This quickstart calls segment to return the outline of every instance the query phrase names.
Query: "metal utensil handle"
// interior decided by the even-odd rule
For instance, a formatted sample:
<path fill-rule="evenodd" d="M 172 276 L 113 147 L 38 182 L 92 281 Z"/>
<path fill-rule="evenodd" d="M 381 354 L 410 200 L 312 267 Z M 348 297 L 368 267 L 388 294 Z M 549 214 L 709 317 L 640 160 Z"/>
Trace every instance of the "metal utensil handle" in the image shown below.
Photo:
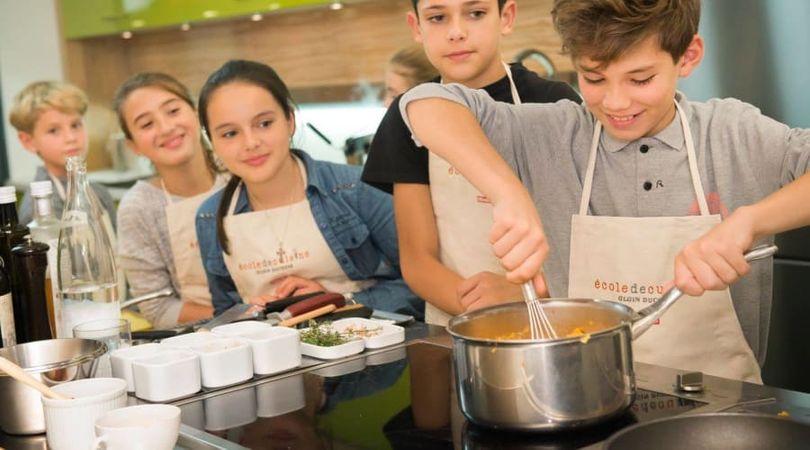
<path fill-rule="evenodd" d="M 142 302 L 159 298 L 164 297 L 172 296 L 174 292 L 171 288 L 167 288 L 162 290 L 149 293 L 143 295 L 123 302 L 120 305 L 120 309 L 124 309 L 130 306 L 135 305 Z"/>
<path fill-rule="evenodd" d="M 526 302 L 538 299 L 537 294 L 532 281 L 530 280 L 521 285 L 521 289 L 522 291 L 523 297 Z"/>
<path fill-rule="evenodd" d="M 683 295 L 682 291 L 678 288 L 674 286 L 663 294 L 661 298 L 650 306 L 635 313 L 638 318 L 632 322 L 632 333 L 634 339 L 644 333 Z M 775 245 L 769 245 L 765 244 L 754 248 L 745 253 L 744 257 L 747 262 L 751 262 L 763 259 L 774 255 L 779 248 Z"/>

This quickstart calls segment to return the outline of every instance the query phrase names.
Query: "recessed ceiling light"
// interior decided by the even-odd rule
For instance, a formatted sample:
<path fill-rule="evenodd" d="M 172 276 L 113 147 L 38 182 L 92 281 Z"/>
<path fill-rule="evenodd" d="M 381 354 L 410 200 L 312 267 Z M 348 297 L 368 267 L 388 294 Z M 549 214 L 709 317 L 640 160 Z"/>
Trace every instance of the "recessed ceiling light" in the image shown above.
<path fill-rule="evenodd" d="M 140 28 L 144 26 L 145 25 L 145 21 L 140 19 L 136 19 L 131 22 L 131 24 L 133 28 Z"/>
<path fill-rule="evenodd" d="M 343 3 L 340 1 L 342 0 L 336 0 L 332 2 L 329 7 L 332 10 L 339 10 L 343 8 Z"/>
<path fill-rule="evenodd" d="M 250 20 L 256 22 L 261 21 L 263 17 L 261 14 L 257 13 L 251 15 Z"/>
<path fill-rule="evenodd" d="M 274 2 L 269 4 L 268 9 L 272 11 L 279 9 L 281 6 L 281 4 L 277 2 Z"/>
<path fill-rule="evenodd" d="M 204 18 L 213 18 L 218 16 L 219 15 L 219 11 L 215 10 L 207 10 L 202 12 L 202 14 Z"/>
<path fill-rule="evenodd" d="M 133 33 L 130 31 L 124 31 L 121 35 L 122 38 L 125 39 L 130 39 L 133 37 Z"/>
<path fill-rule="evenodd" d="M 190 23 L 183 23 L 180 28 L 183 31 L 188 31 L 192 28 L 191 27 Z"/>

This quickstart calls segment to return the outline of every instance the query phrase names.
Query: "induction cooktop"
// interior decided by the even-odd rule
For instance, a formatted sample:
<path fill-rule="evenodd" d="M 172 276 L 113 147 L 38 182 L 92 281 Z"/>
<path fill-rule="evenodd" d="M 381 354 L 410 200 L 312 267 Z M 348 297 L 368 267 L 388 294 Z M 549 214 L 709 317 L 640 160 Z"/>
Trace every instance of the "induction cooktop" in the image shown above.
<path fill-rule="evenodd" d="M 341 448 L 386 449 L 581 449 L 603 440 L 618 430 L 635 423 L 685 413 L 707 403 L 638 388 L 635 402 L 620 416 L 597 425 L 556 433 L 527 433 L 498 431 L 478 426 L 466 420 L 459 409 L 451 384 L 450 348 L 415 342 L 409 346 L 312 371 L 301 373 L 181 404 L 183 423 L 253 449 L 272 449 L 283 448 L 311 450 Z"/>

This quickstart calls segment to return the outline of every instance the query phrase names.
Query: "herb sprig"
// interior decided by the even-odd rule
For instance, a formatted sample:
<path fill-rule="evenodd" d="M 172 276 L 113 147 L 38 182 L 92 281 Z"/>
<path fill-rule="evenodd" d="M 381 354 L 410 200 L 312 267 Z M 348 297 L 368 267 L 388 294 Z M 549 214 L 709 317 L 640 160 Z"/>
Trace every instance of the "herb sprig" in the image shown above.
<path fill-rule="evenodd" d="M 343 344 L 351 340 L 337 331 L 331 328 L 331 322 L 318 323 L 313 320 L 309 320 L 309 328 L 301 333 L 300 337 L 302 342 L 318 346 L 329 347 Z"/>

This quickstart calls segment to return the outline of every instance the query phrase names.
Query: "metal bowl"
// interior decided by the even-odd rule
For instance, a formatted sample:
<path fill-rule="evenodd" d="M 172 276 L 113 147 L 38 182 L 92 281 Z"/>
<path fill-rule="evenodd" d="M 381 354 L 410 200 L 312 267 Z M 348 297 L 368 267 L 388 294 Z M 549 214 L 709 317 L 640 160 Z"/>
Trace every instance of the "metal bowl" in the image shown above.
<path fill-rule="evenodd" d="M 0 349 L 0 355 L 10 360 L 20 366 L 33 377 L 38 379 L 48 386 L 52 386 L 80 379 L 89 378 L 95 374 L 98 357 L 106 353 L 106 344 L 94 340 L 70 338 L 72 339 L 56 339 L 37 341 Z M 0 396 L 3 406 L 0 410 L 0 427 L 6 434 L 37 434 L 46 432 L 43 410 L 39 392 L 0 372 Z"/>

